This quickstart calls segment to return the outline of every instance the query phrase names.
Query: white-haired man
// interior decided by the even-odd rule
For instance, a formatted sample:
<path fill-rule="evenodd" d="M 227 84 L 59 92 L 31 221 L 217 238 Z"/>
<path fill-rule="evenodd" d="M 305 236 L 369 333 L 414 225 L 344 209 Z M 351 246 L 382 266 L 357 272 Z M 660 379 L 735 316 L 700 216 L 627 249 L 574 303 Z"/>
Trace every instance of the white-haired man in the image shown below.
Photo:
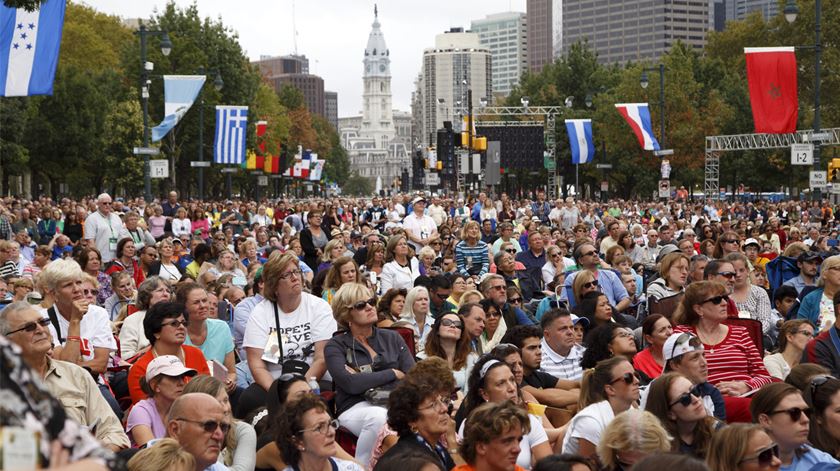
<path fill-rule="evenodd" d="M 111 211 L 112 200 L 110 195 L 103 193 L 97 197 L 97 211 L 89 215 L 85 221 L 84 232 L 85 239 L 93 242 L 101 255 L 101 261 L 103 265 L 116 257 L 116 249 L 120 234 L 125 229 L 120 217 Z"/>

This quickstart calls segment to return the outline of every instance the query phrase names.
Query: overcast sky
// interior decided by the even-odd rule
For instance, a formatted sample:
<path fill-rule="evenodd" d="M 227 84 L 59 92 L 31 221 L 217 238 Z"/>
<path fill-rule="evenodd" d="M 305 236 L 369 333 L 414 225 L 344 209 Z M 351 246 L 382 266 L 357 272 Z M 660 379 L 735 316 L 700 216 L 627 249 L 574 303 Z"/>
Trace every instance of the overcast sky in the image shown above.
<path fill-rule="evenodd" d="M 310 72 L 321 76 L 325 82 L 325 89 L 338 92 L 339 117 L 359 114 L 362 106 L 362 63 L 364 50 L 373 20 L 374 1 L 363 0 L 196 0 L 201 17 L 221 18 L 224 25 L 238 32 L 240 44 L 249 58 L 254 61 L 262 55 L 282 55 L 294 52 L 294 24 L 297 30 L 297 51 L 310 59 Z M 462 26 L 469 29 L 470 22 L 490 14 L 508 11 L 525 12 L 525 0 L 470 0 L 466 1 L 438 0 L 379 0 L 378 7 L 381 27 L 390 51 L 394 109 L 410 112 L 410 101 L 414 80 L 420 70 L 423 49 L 433 47 L 435 35 L 453 27 Z M 103 12 L 127 18 L 149 18 L 156 8 L 162 9 L 167 0 L 83 0 L 85 4 Z M 194 0 L 174 0 L 177 5 L 189 6 Z"/>

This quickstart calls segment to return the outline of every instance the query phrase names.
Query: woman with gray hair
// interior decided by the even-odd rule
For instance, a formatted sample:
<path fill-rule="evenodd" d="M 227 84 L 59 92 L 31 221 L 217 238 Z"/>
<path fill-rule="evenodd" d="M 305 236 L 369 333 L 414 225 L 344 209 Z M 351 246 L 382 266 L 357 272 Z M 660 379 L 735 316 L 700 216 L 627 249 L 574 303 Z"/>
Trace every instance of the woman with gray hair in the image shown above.
<path fill-rule="evenodd" d="M 136 303 L 138 311 L 126 317 L 119 332 L 121 358 L 131 358 L 148 348 L 150 344 L 144 333 L 143 322 L 147 310 L 159 302 L 171 300 L 171 287 L 167 281 L 158 276 L 151 276 L 142 282 L 138 289 Z"/>

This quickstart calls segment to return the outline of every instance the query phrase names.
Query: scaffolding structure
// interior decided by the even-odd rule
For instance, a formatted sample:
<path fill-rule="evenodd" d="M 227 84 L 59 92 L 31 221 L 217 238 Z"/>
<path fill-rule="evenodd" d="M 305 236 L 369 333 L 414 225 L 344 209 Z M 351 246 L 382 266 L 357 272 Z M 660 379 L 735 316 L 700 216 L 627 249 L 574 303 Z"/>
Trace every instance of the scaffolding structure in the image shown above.
<path fill-rule="evenodd" d="M 705 148 L 704 183 L 704 195 L 706 199 L 716 200 L 720 199 L 720 154 L 724 152 L 771 149 L 790 148 L 791 144 L 812 143 L 818 140 L 811 137 L 816 133 L 811 129 L 807 130 L 799 130 L 794 133 L 782 134 L 750 134 L 707 136 Z M 840 145 L 840 128 L 821 129 L 820 134 L 828 135 L 828 139 L 819 139 L 820 146 L 833 145 Z"/>

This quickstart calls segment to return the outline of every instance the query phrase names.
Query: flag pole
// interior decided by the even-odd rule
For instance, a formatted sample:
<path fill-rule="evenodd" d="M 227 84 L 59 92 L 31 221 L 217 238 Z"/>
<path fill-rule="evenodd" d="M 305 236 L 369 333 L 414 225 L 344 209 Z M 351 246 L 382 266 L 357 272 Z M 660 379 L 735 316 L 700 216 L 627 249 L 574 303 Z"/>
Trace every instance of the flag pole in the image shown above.
<path fill-rule="evenodd" d="M 579 199 L 581 194 L 580 190 L 579 181 L 579 163 L 575 163 L 575 178 L 576 198 Z"/>

